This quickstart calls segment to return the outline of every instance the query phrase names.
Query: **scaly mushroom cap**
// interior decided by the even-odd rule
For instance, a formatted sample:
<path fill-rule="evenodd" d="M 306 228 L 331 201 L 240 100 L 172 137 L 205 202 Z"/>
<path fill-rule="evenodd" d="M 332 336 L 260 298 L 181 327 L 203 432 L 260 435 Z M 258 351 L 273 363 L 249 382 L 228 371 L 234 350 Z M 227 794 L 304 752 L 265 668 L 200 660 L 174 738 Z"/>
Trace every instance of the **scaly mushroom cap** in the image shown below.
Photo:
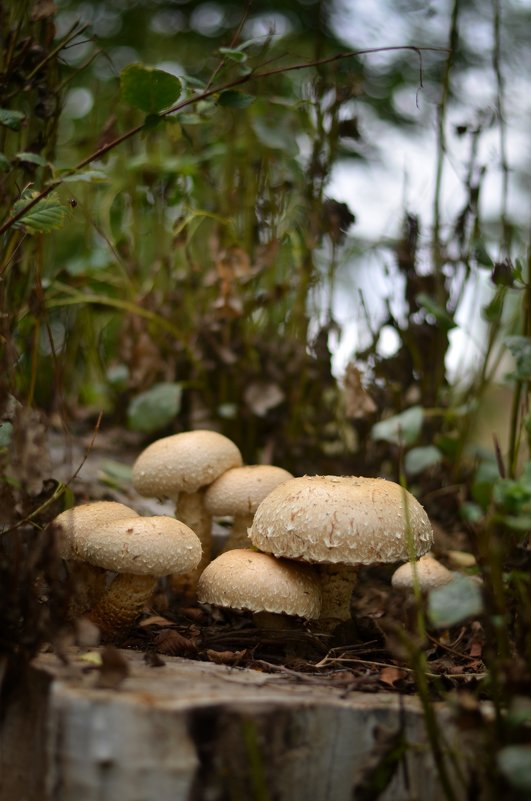
<path fill-rule="evenodd" d="M 258 549 L 279 556 L 311 562 L 357 564 L 404 561 L 413 554 L 420 556 L 429 550 L 433 541 L 432 527 L 424 509 L 412 495 L 398 484 L 387 480 L 361 477 L 307 476 L 289 480 L 272 491 L 259 506 L 249 533 L 251 541 Z"/>
<path fill-rule="evenodd" d="M 321 602 L 319 582 L 308 566 L 292 563 L 261 553 L 243 549 L 228 551 L 221 555 L 208 565 L 200 577 L 198 585 L 198 597 L 201 602 L 237 609 L 245 609 L 255 612 L 265 611 L 277 614 L 286 614 L 311 619 L 317 618 L 320 613 Z"/>
<path fill-rule="evenodd" d="M 58 515 L 53 522 L 59 529 L 58 544 L 60 557 L 67 560 L 79 560 L 84 558 L 80 555 L 80 548 L 88 536 L 96 529 L 108 523 L 123 519 L 139 517 L 137 512 L 123 504 L 105 501 L 99 501 L 80 505 L 67 510 Z"/>
<path fill-rule="evenodd" d="M 138 575 L 162 576 L 185 572 L 196 567 L 201 559 L 201 546 L 199 540 L 193 531 L 181 522 L 166 516 L 138 517 L 119 520 L 101 526 L 93 530 L 80 547 L 80 556 L 87 562 L 114 572 Z"/>
<path fill-rule="evenodd" d="M 270 465 L 251 465 L 231 468 L 214 481 L 207 490 L 205 496 L 205 506 L 210 515 L 235 515 L 254 514 L 260 503 L 273 489 L 289 479 L 293 478 L 292 474 L 282 468 Z"/>
<path fill-rule="evenodd" d="M 408 562 L 400 566 L 393 574 L 391 580 L 392 587 L 413 590 L 415 582 L 415 574 L 420 590 L 427 591 L 448 583 L 452 580 L 453 576 L 452 572 L 430 555 L 425 555 L 418 560 L 415 564 L 415 570 L 412 562 Z"/>
<path fill-rule="evenodd" d="M 228 469 L 242 464 L 242 456 L 236 445 L 226 437 L 216 432 L 207 430 L 196 430 L 166 437 L 152 443 L 139 456 L 133 466 L 133 485 L 141 495 L 153 497 L 166 497 L 175 498 L 180 492 L 193 493 L 212 482 Z"/>

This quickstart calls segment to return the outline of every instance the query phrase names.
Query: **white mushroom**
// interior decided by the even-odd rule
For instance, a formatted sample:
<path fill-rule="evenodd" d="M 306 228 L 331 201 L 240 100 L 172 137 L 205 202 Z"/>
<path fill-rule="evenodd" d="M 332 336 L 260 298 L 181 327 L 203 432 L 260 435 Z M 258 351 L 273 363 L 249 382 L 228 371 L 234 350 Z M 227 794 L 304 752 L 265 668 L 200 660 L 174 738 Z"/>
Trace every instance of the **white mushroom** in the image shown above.
<path fill-rule="evenodd" d="M 117 520 L 138 517 L 137 512 L 123 504 L 107 501 L 99 501 L 79 505 L 63 512 L 54 519 L 53 524 L 58 533 L 57 541 L 59 554 L 65 561 L 73 584 L 74 596 L 70 611 L 73 616 L 81 615 L 93 606 L 105 591 L 105 569 L 84 562 L 80 554 L 84 542 L 94 529 Z"/>
<path fill-rule="evenodd" d="M 293 478 L 292 474 L 282 468 L 270 465 L 252 465 L 231 468 L 224 473 L 209 486 L 205 494 L 205 507 L 212 516 L 233 516 L 233 523 L 232 528 L 224 548 L 225 551 L 234 549 L 251 547 L 247 531 L 251 524 L 257 508 L 264 498 L 276 487 L 287 480 Z"/>
<path fill-rule="evenodd" d="M 321 606 L 321 597 L 319 580 L 310 567 L 250 550 L 236 549 L 225 552 L 211 562 L 203 572 L 198 583 L 198 597 L 201 602 L 236 609 L 245 609 L 260 614 L 265 612 L 277 615 L 287 615 L 310 619 L 319 618 Z"/>
<path fill-rule="evenodd" d="M 86 562 L 119 574 L 97 604 L 89 611 L 88 616 L 99 627 L 103 637 L 107 639 L 124 632 L 133 624 L 149 599 L 156 585 L 158 577 L 190 571 L 196 567 L 201 557 L 201 545 L 195 533 L 182 522 L 166 516 L 138 517 L 119 520 L 95 528 L 79 547 L 79 553 Z"/>
<path fill-rule="evenodd" d="M 166 497 L 176 502 L 176 516 L 193 530 L 200 539 L 203 553 L 201 562 L 195 576 L 190 577 L 191 589 L 195 588 L 198 575 L 210 560 L 211 550 L 211 516 L 206 510 L 204 504 L 204 494 L 206 487 L 228 469 L 241 465 L 242 459 L 240 451 L 232 441 L 217 432 L 206 430 L 196 430 L 166 437 L 152 443 L 140 454 L 133 466 L 133 485 L 141 495 L 161 498 Z"/>
<path fill-rule="evenodd" d="M 432 589 L 442 586 L 450 582 L 453 577 L 453 573 L 435 559 L 432 555 L 426 554 L 417 561 L 409 562 L 401 565 L 393 574 L 391 578 L 391 583 L 393 587 L 413 591 L 416 584 L 421 592 L 427 592 Z"/>
<path fill-rule="evenodd" d="M 258 549 L 278 556 L 320 564 L 323 599 L 321 626 L 330 627 L 350 618 L 350 599 L 358 565 L 402 561 L 424 554 L 432 546 L 433 536 L 431 525 L 423 508 L 411 494 L 399 485 L 386 480 L 362 477 L 306 476 L 289 480 L 272 491 L 258 507 L 249 534 L 251 541 Z"/>

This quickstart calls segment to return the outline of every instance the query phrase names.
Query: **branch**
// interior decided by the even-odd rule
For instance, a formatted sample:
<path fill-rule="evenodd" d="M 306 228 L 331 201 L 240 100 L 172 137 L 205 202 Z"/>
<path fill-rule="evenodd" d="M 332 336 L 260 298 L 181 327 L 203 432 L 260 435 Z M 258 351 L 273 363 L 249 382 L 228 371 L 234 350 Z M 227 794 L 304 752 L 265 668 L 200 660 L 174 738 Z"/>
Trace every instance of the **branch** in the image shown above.
<path fill-rule="evenodd" d="M 227 83 L 206 89 L 160 113 L 161 118 L 171 115 L 212 96 L 255 80 L 267 78 L 272 76 L 333 63 L 337 61 L 369 54 L 397 51 L 410 51 L 417 54 L 419 62 L 419 87 L 423 86 L 423 70 L 422 53 L 427 51 L 448 52 L 446 48 L 426 47 L 411 46 L 392 46 L 342 52 L 313 61 L 294 64 L 269 70 L 252 72 Z M 30 201 L 27 205 L 5 221 L 0 227 L 0 236 L 8 230 L 23 217 L 38 203 L 63 183 L 65 179 L 103 156 L 144 129 L 145 122 L 134 127 L 89 155 L 63 174 L 63 176 L 52 181 Z"/>

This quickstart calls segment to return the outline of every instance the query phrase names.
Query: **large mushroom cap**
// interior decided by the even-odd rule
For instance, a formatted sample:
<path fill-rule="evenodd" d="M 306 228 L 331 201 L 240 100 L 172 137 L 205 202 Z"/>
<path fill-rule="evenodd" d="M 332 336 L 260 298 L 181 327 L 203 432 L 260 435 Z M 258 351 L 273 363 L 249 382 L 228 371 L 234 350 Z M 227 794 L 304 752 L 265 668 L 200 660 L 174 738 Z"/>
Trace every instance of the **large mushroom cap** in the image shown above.
<path fill-rule="evenodd" d="M 252 465 L 231 468 L 214 481 L 207 490 L 205 496 L 205 506 L 211 515 L 235 515 L 254 514 L 262 500 L 276 487 L 289 479 L 293 478 L 292 474 L 280 467 L 269 465 Z"/>
<path fill-rule="evenodd" d="M 173 518 L 163 516 L 139 517 L 119 520 L 101 526 L 93 530 L 80 547 L 81 558 L 94 565 L 116 572 L 137 575 L 161 576 L 184 572 L 196 567 L 201 557 L 201 546 L 198 538 L 189 527 Z"/>
<path fill-rule="evenodd" d="M 313 562 L 355 564 L 404 561 L 414 554 L 418 556 L 428 551 L 432 544 L 433 536 L 431 525 L 424 509 L 412 495 L 399 485 L 387 480 L 361 477 L 306 476 L 289 480 L 272 491 L 259 506 L 249 533 L 252 543 L 261 550 L 279 556 Z"/>
<path fill-rule="evenodd" d="M 139 456 L 133 466 L 133 485 L 140 494 L 146 496 L 175 498 L 180 492 L 193 493 L 212 482 L 228 469 L 242 464 L 242 456 L 236 445 L 226 437 L 216 432 L 207 430 L 195 430 L 165 437 L 152 443 Z"/>
<path fill-rule="evenodd" d="M 198 597 L 201 602 L 238 609 L 245 609 L 257 612 L 264 611 L 279 614 L 286 614 L 311 619 L 317 618 L 320 613 L 321 602 L 319 583 L 309 567 L 277 559 L 267 554 L 246 550 L 232 550 L 221 555 L 208 565 L 200 577 L 198 585 Z"/>
<path fill-rule="evenodd" d="M 138 517 L 138 513 L 125 505 L 120 503 L 107 501 L 97 501 L 80 505 L 67 510 L 58 515 L 53 522 L 59 529 L 58 545 L 60 556 L 65 559 L 72 560 L 83 559 L 79 554 L 80 548 L 87 537 L 96 529 L 108 523 L 123 519 Z"/>

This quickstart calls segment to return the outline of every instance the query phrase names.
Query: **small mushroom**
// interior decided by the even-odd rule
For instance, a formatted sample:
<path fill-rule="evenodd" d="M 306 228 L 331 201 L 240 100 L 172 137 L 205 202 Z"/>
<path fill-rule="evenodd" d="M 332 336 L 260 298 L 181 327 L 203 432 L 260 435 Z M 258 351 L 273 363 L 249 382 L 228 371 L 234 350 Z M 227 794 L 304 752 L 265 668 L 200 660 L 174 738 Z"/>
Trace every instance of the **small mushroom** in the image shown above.
<path fill-rule="evenodd" d="M 95 606 L 88 611 L 88 616 L 100 629 L 103 638 L 108 639 L 124 633 L 135 621 L 153 593 L 158 577 L 189 571 L 196 567 L 201 557 L 201 545 L 195 533 L 182 522 L 166 516 L 138 517 L 118 520 L 94 529 L 79 547 L 79 554 L 88 563 L 119 574 Z"/>
<path fill-rule="evenodd" d="M 260 550 L 277 556 L 319 564 L 322 583 L 323 606 L 320 621 L 322 628 L 332 628 L 341 622 L 350 619 L 350 600 L 358 566 L 384 562 L 396 562 L 424 554 L 432 546 L 433 534 L 429 520 L 423 508 L 411 494 L 399 485 L 387 480 L 361 477 L 305 476 L 287 481 L 272 491 L 258 507 L 249 534 L 252 544 Z"/>
<path fill-rule="evenodd" d="M 225 552 L 211 562 L 205 569 L 198 581 L 198 597 L 201 602 L 236 609 L 250 610 L 261 617 L 256 617 L 257 623 L 270 625 L 267 613 L 274 615 L 287 615 L 310 619 L 318 618 L 320 613 L 321 599 L 319 580 L 310 567 L 247 549 L 236 549 Z"/>
<path fill-rule="evenodd" d="M 210 560 L 211 550 L 211 516 L 206 510 L 204 504 L 205 488 L 228 469 L 241 465 L 242 459 L 240 451 L 232 441 L 217 432 L 206 430 L 196 430 L 172 435 L 153 442 L 138 457 L 133 466 L 133 486 L 143 496 L 173 499 L 176 504 L 176 516 L 196 533 L 200 540 L 202 548 L 202 558 L 195 575 L 190 577 L 191 589 L 195 588 L 198 575 Z"/>
<path fill-rule="evenodd" d="M 107 501 L 98 501 L 79 505 L 64 511 L 53 520 L 53 524 L 58 532 L 58 549 L 60 557 L 64 559 L 73 584 L 74 596 L 70 611 L 73 617 L 80 616 L 94 605 L 105 591 L 105 569 L 85 563 L 80 553 L 83 544 L 94 529 L 117 520 L 139 517 L 137 512 L 123 504 Z"/>
<path fill-rule="evenodd" d="M 452 580 L 453 576 L 452 572 L 445 567 L 432 556 L 430 554 L 426 554 L 417 561 L 409 562 L 402 564 L 393 574 L 391 578 L 392 587 L 413 591 L 416 584 L 421 592 L 427 592 L 448 583 Z"/>
<path fill-rule="evenodd" d="M 251 524 L 257 508 L 264 498 L 276 487 L 287 480 L 293 478 L 292 474 L 282 468 L 270 465 L 252 465 L 231 468 L 224 473 L 209 486 L 205 494 L 205 507 L 212 516 L 233 516 L 233 523 L 232 528 L 224 548 L 225 551 L 242 548 L 251 547 L 247 531 Z"/>

